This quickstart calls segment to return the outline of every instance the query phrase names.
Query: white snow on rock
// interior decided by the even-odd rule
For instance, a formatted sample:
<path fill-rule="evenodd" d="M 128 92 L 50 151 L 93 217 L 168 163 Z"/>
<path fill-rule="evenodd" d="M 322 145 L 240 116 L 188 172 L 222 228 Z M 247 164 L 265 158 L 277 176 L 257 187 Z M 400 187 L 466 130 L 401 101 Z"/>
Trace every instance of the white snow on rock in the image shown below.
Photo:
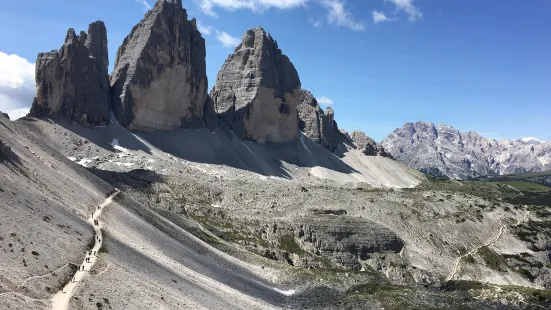
<path fill-rule="evenodd" d="M 79 161 L 76 163 L 86 168 L 88 168 L 92 162 L 92 160 L 90 159 L 84 158 Z"/>
<path fill-rule="evenodd" d="M 296 292 L 296 290 L 285 290 L 287 291 L 281 290 L 279 289 L 274 287 L 273 289 L 277 292 L 283 295 L 287 296 L 291 296 L 295 294 Z"/>

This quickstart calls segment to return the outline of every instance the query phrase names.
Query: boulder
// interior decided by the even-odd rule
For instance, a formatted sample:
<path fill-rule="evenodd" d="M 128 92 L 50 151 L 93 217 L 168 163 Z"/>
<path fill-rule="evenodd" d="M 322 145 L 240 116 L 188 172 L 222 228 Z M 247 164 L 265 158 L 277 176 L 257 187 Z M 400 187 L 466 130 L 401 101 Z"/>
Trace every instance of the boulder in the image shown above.
<path fill-rule="evenodd" d="M 105 124 L 109 118 L 109 99 L 107 35 L 105 24 L 100 20 L 89 25 L 88 33 L 81 31 L 78 36 L 73 28 L 68 30 L 64 44 L 59 51 L 55 50 L 50 52 L 39 53 L 36 62 L 36 84 L 37 92 L 31 108 L 30 115 L 35 116 L 66 117 L 78 123 L 88 125 L 96 125 Z"/>
<path fill-rule="evenodd" d="M 226 123 L 240 138 L 252 140 L 259 142 L 269 142 L 284 143 L 296 140 L 299 135 L 297 109 L 300 94 L 301 84 L 297 71 L 287 56 L 279 49 L 276 41 L 262 27 L 247 30 L 241 42 L 227 59 L 218 73 L 216 83 L 210 93 L 216 113 L 220 121 Z"/>
<path fill-rule="evenodd" d="M 118 51 L 114 69 L 110 77 L 111 95 L 115 115 L 120 124 L 134 130 L 150 131 L 155 130 L 171 130 L 181 127 L 186 127 L 201 121 L 204 105 L 207 98 L 206 52 L 205 41 L 198 30 L 196 20 L 189 20 L 181 0 L 159 0 L 124 40 Z"/>

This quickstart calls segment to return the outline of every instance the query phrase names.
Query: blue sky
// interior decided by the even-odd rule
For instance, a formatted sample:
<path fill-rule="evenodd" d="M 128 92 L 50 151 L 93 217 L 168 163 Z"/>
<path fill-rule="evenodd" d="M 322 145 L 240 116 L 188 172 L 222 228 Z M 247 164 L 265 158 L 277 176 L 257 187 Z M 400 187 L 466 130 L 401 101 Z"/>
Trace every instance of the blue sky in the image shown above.
<path fill-rule="evenodd" d="M 356 0 L 183 0 L 189 16 L 197 18 L 207 43 L 207 66 L 210 88 L 214 85 L 218 69 L 246 30 L 260 25 L 270 32 L 298 70 L 303 87 L 333 106 L 340 127 L 349 130 L 360 129 L 379 141 L 393 130 L 407 122 L 422 120 L 451 125 L 462 131 L 476 131 L 487 137 L 500 139 L 532 136 L 551 142 L 551 0 L 520 1 L 486 0 Z M 107 0 L 85 1 L 45 0 L 0 1 L 0 52 L 17 55 L 34 64 L 36 53 L 60 48 L 68 27 L 86 31 L 88 23 L 101 19 L 107 24 L 111 67 L 118 47 L 130 30 L 143 16 L 147 8 L 155 3 L 151 0 Z M 19 86 L 29 79 L 29 70 L 19 58 L 12 57 L 0 63 L 0 83 Z M 32 98 L 34 83 L 31 78 L 30 85 L 22 86 L 19 94 L 12 91 L 0 96 L 0 110 L 15 108 L 15 97 Z M 19 79 L 17 73 L 26 77 Z"/>

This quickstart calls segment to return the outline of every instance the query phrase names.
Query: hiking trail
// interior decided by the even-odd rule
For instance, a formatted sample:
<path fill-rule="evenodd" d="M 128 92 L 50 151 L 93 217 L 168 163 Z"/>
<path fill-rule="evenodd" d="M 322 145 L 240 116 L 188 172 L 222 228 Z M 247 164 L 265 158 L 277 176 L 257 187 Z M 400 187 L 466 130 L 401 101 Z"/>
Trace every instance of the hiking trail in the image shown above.
<path fill-rule="evenodd" d="M 75 290 L 79 283 L 93 267 L 100 249 L 103 243 L 103 238 L 101 229 L 103 225 L 98 220 L 98 225 L 94 225 L 94 220 L 97 220 L 101 214 L 104 208 L 110 204 L 115 196 L 119 193 L 118 189 L 114 194 L 105 199 L 103 203 L 99 207 L 95 209 L 91 217 L 87 217 L 87 222 L 93 226 L 95 233 L 94 238 L 95 242 L 93 248 L 85 252 L 85 257 L 81 265 L 79 265 L 77 271 L 71 281 L 64 286 L 61 290 L 56 293 L 52 299 L 52 310 L 65 310 L 68 308 L 69 302 L 72 297 Z M 87 257 L 90 260 L 87 262 Z M 89 254 L 91 250 L 92 255 Z"/>

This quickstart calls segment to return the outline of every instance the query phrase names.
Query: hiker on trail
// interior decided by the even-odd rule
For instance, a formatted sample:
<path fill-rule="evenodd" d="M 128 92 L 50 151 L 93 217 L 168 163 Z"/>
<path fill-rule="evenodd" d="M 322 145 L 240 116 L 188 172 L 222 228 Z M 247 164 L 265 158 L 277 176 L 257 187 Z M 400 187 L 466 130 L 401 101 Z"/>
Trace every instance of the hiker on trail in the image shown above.
<path fill-rule="evenodd" d="M 102 209 L 100 208 L 102 207 L 98 206 L 98 210 Z"/>

